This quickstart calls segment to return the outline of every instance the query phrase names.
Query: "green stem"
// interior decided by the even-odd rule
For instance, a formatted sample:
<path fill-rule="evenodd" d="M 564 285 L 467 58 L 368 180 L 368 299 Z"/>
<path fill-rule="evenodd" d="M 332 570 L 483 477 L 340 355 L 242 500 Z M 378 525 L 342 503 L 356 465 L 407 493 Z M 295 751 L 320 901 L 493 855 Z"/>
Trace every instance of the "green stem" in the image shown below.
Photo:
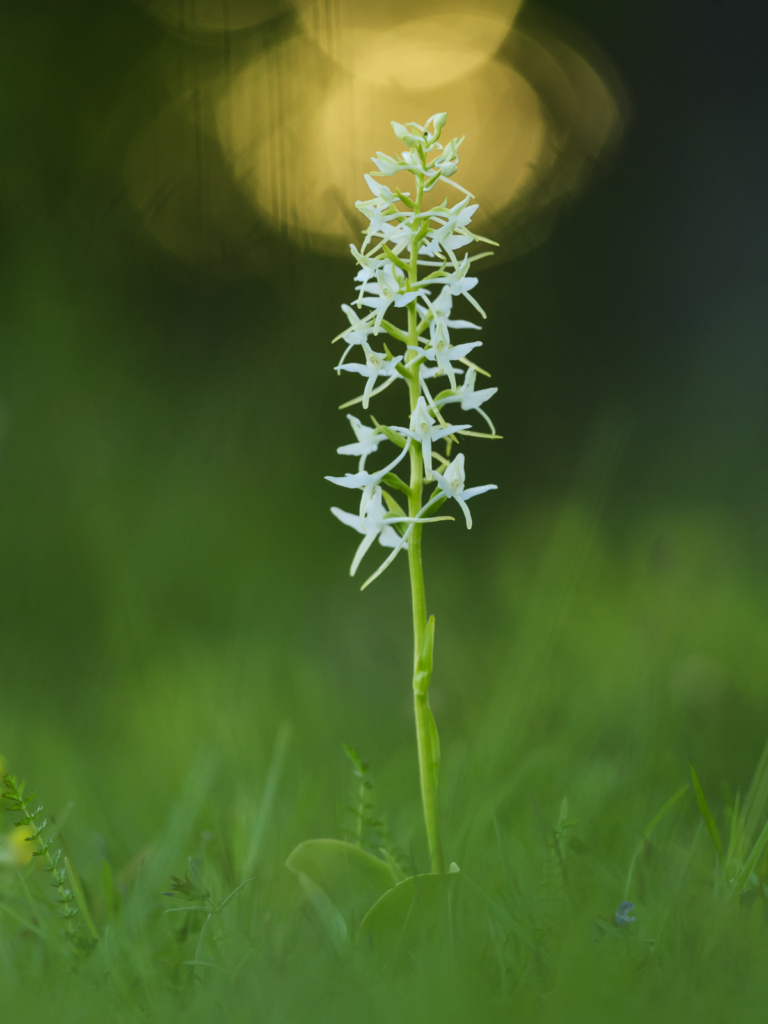
<path fill-rule="evenodd" d="M 439 743 L 435 724 L 428 698 L 428 690 L 432 667 L 432 634 L 435 623 L 427 621 L 426 601 L 421 551 L 422 525 L 415 524 L 409 537 L 408 550 L 413 616 L 414 656 L 414 675 L 413 682 L 415 719 L 423 809 L 430 856 L 431 871 L 442 874 L 445 869 L 438 815 L 437 794 L 439 759 Z M 414 517 L 422 510 L 422 494 L 424 483 L 421 445 L 413 441 L 410 448 L 410 477 L 409 516 Z M 414 301 L 408 307 L 408 345 L 418 347 L 417 309 Z M 412 367 L 408 378 L 411 414 L 420 396 L 419 367 Z M 408 270 L 410 283 L 413 287 L 419 278 L 417 262 L 419 242 L 416 238 L 412 243 Z M 423 179 L 419 184 L 415 204 L 416 213 L 420 212 L 423 190 Z M 419 358 L 418 350 L 409 352 L 408 365 Z"/>

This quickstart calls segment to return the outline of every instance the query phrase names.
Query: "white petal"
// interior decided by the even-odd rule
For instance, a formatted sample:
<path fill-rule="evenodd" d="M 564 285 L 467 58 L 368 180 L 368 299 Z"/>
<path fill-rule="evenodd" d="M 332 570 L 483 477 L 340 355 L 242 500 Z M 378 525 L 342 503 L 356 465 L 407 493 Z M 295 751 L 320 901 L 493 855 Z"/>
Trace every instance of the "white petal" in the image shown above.
<path fill-rule="evenodd" d="M 356 530 L 359 533 L 364 533 L 360 526 L 360 520 L 359 515 L 352 514 L 336 507 L 332 507 L 331 511 L 337 519 L 345 525 L 349 526 Z"/>
<path fill-rule="evenodd" d="M 378 535 L 378 531 L 376 529 L 367 531 L 354 556 L 350 569 L 350 577 L 354 575 L 362 559 L 376 539 Z"/>

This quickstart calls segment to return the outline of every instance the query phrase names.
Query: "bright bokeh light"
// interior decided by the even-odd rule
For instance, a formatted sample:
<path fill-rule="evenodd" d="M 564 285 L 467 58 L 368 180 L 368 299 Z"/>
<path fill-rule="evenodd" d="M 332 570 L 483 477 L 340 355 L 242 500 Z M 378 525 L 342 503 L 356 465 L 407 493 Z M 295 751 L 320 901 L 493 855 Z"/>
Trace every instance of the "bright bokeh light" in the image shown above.
<path fill-rule="evenodd" d="M 512 28 L 520 0 L 489 0 L 478 9 L 461 0 L 427 0 L 415 6 L 402 0 L 379 4 L 347 0 L 298 0 L 297 16 L 288 32 L 248 35 L 222 70 L 209 61 L 201 83 L 182 75 L 177 84 L 179 95 L 137 141 L 128 168 L 131 196 L 149 231 L 163 247 L 192 263 L 209 265 L 219 273 L 239 273 L 269 258 L 268 226 L 303 247 L 338 253 L 358 239 L 363 223 L 353 204 L 367 195 L 362 175 L 373 170 L 371 153 L 397 151 L 389 121 L 422 121 L 439 109 L 449 112 L 448 137 L 467 135 L 461 150 L 461 181 L 473 191 L 482 212 L 478 228 L 493 235 L 512 227 L 516 242 L 503 250 L 509 255 L 539 243 L 548 233 L 563 199 L 577 195 L 621 133 L 620 87 L 598 56 L 586 57 L 579 43 L 533 28 Z M 222 9 L 211 0 L 179 5 L 201 22 L 204 10 Z M 232 2 L 230 11 L 267 12 L 271 5 Z M 461 195 L 444 186 L 452 202 Z"/>
<path fill-rule="evenodd" d="M 374 169 L 369 157 L 379 149 L 394 150 L 390 119 L 423 120 L 438 109 L 449 110 L 449 135 L 469 133 L 472 138 L 461 149 L 462 180 L 470 182 L 487 219 L 503 209 L 528 182 L 544 139 L 544 123 L 536 92 L 515 70 L 496 59 L 458 80 L 433 89 L 415 91 L 354 79 L 338 73 L 322 76 L 313 87 L 283 95 L 284 116 L 273 116 L 271 127 L 258 99 L 264 93 L 255 86 L 269 76 L 266 66 L 250 67 L 235 83 L 218 110 L 221 139 L 239 181 L 264 215 L 283 224 L 297 239 L 307 235 L 327 247 L 356 238 L 362 224 L 354 208 L 354 200 L 365 197 L 362 173 Z M 306 42 L 292 41 L 280 65 L 289 78 L 291 64 L 304 69 L 304 82 L 308 79 L 310 48 Z M 461 195 L 449 189 L 456 200 Z"/>
<path fill-rule="evenodd" d="M 440 3 L 424 2 L 417 5 L 394 2 L 383 4 L 358 0 L 305 0 L 299 3 L 302 28 L 325 54 L 355 77 L 380 85 L 410 89 L 431 89 L 469 74 L 495 55 L 511 28 L 521 0 L 489 0 L 481 5 L 460 0 L 446 0 Z"/>

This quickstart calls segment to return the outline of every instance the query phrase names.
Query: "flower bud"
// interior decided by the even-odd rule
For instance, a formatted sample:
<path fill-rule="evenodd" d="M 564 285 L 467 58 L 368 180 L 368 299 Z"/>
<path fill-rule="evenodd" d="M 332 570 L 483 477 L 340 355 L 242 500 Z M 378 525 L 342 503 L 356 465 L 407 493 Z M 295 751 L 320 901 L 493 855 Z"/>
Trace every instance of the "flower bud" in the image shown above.
<path fill-rule="evenodd" d="M 418 137 L 409 132 L 407 128 L 398 122 L 392 120 L 391 124 L 394 132 L 399 139 L 404 142 L 410 147 L 418 146 L 422 140 Z"/>
<path fill-rule="evenodd" d="M 432 122 L 435 130 L 441 130 L 445 125 L 447 121 L 447 113 L 443 112 L 435 115 L 430 119 Z"/>
<path fill-rule="evenodd" d="M 400 162 L 378 150 L 376 157 L 371 158 L 381 174 L 385 176 L 390 176 L 397 172 L 400 168 Z"/>

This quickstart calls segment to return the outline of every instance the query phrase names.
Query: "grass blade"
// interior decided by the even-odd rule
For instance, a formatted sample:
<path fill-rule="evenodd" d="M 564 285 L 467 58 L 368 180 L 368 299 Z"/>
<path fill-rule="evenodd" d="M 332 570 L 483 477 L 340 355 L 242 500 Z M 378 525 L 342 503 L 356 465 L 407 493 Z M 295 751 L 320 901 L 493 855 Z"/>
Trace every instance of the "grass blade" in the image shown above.
<path fill-rule="evenodd" d="M 292 723 L 284 722 L 279 728 L 271 757 L 258 814 L 252 832 L 247 856 L 242 873 L 247 877 L 251 876 L 260 854 L 267 824 L 271 816 L 285 762 L 287 750 L 292 730 Z"/>
<path fill-rule="evenodd" d="M 84 922 L 93 939 L 99 941 L 99 934 L 96 928 L 89 910 L 80 881 L 68 857 L 65 856 L 64 861 L 69 881 Z"/>
<path fill-rule="evenodd" d="M 761 833 L 755 843 L 737 881 L 733 893 L 740 895 L 755 867 L 768 841 L 768 822 L 766 822 Z"/>
<path fill-rule="evenodd" d="M 719 831 L 707 803 L 699 780 L 693 765 L 689 757 L 689 762 L 691 770 L 693 782 L 697 797 L 700 811 L 704 822 L 718 856 L 721 866 L 724 862 L 725 857 Z"/>
<path fill-rule="evenodd" d="M 665 803 L 652 819 L 642 834 L 642 838 L 636 847 L 631 860 L 627 876 L 625 887 L 624 900 L 628 899 L 636 863 L 645 845 L 650 839 L 653 832 L 667 814 L 688 790 L 690 784 L 686 783 L 671 797 Z"/>

